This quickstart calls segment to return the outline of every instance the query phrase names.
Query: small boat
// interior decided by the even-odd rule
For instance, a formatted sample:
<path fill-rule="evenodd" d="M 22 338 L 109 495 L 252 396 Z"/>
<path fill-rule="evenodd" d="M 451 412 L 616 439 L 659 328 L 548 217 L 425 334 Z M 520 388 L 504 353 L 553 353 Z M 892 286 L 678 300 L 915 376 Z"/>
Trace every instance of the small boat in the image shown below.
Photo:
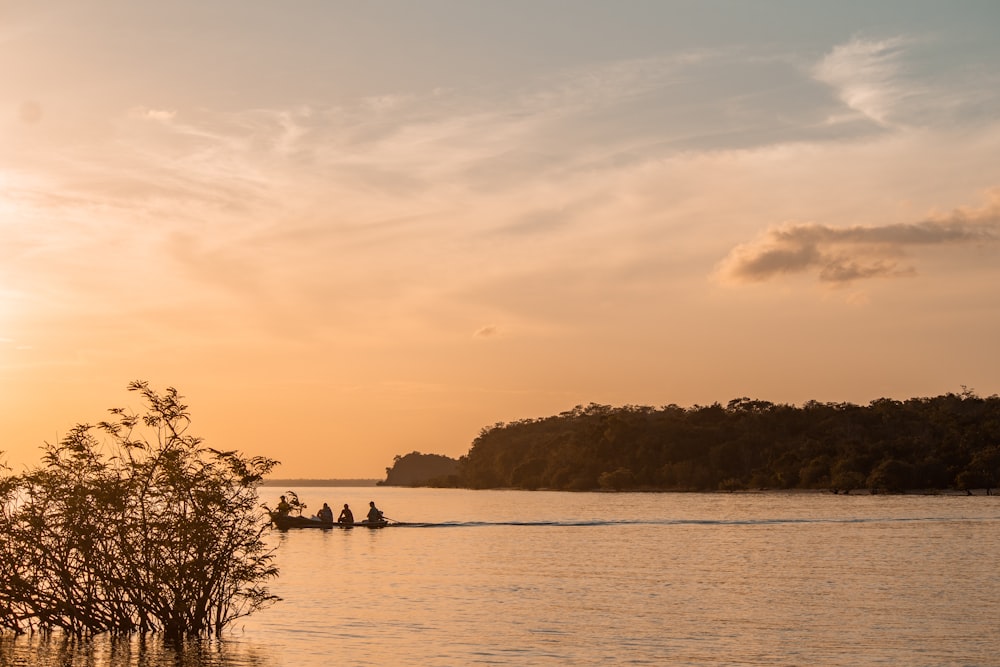
<path fill-rule="evenodd" d="M 351 524 L 324 521 L 314 517 L 294 516 L 271 511 L 270 516 L 271 522 L 277 529 L 282 530 L 305 528 L 318 528 L 323 529 L 342 528 L 347 529 L 357 527 L 374 528 L 383 528 L 392 525 L 398 525 L 383 519 L 379 521 L 371 522 L 367 520 L 355 522 Z"/>
<path fill-rule="evenodd" d="M 375 529 L 376 528 L 382 528 L 394 525 L 404 525 L 399 523 L 391 523 L 384 519 L 377 521 L 370 521 L 366 519 L 366 520 L 359 521 L 352 524 L 333 524 L 346 529 L 357 527 L 362 527 Z"/>

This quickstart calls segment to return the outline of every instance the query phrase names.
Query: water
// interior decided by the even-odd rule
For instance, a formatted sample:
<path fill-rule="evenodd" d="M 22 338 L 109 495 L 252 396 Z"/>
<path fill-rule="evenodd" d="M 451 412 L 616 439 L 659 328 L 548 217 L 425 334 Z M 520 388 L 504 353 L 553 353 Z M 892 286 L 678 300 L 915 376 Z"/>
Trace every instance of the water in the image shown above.
<path fill-rule="evenodd" d="M 71 642 L 20 637 L 0 639 L 0 665 L 150 667 L 256 667 L 341 665 L 909 665 L 1000 665 L 1000 584 L 995 565 L 1000 548 L 1000 497 L 797 494 L 609 494 L 366 488 L 305 489 L 299 495 L 313 512 L 325 501 L 335 508 L 348 501 L 359 515 L 372 498 L 393 519 L 432 525 L 371 530 L 302 530 L 271 534 L 283 574 L 271 587 L 284 601 L 237 624 L 224 640 L 168 648 L 154 640 Z"/>

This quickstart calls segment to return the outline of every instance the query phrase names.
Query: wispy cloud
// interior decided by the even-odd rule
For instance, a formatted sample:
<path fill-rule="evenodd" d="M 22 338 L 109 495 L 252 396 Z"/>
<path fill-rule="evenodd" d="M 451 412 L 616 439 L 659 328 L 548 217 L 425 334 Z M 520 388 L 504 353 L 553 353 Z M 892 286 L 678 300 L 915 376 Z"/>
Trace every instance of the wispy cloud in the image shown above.
<path fill-rule="evenodd" d="M 903 49 L 907 42 L 901 37 L 882 40 L 870 40 L 856 39 L 836 47 L 815 66 L 813 73 L 818 80 L 835 88 L 839 97 L 848 107 L 881 125 L 889 125 L 895 109 L 907 92 L 900 86 L 898 79 L 900 72 Z"/>
<path fill-rule="evenodd" d="M 531 291 L 516 282 L 544 270 L 590 273 L 598 283 L 613 271 L 635 275 L 634 267 L 655 263 L 666 244 L 680 248 L 681 214 L 708 182 L 725 189 L 725 174 L 744 168 L 748 147 L 828 139 L 808 134 L 830 104 L 828 90 L 787 60 L 708 50 L 686 54 L 585 65 L 518 81 L 515 85 L 461 89 L 449 88 L 294 106 L 222 111 L 163 103 L 123 106 L 107 137 L 46 149 L 28 145 L 21 153 L 30 168 L 18 171 L 20 218 L 50 223 L 12 226 L 8 241 L 39 250 L 49 263 L 73 256 L 103 257 L 111 247 L 169 285 L 171 280 L 204 286 L 239 300 L 280 294 L 314 308 L 368 298 L 402 300 L 414 284 L 427 291 L 454 292 L 454 275 L 465 275 L 468 288 L 502 282 L 519 295 Z M 778 273 L 821 268 L 821 279 L 836 282 L 909 272 L 887 242 L 855 239 L 828 227 L 800 225 L 733 252 L 728 264 L 735 280 L 765 279 Z M 871 117 L 889 119 L 905 40 L 853 42 L 832 51 L 816 73 Z M 503 302 L 504 316 L 528 303 L 520 297 Z M 547 318 L 553 310 L 548 300 L 531 314 Z M 36 184 L 23 178 L 46 170 L 51 176 Z M 105 262 L 111 275 L 121 262 Z M 718 245 L 701 256 L 718 257 Z M 770 94 L 788 88 L 796 95 Z"/>
<path fill-rule="evenodd" d="M 998 99 L 997 72 L 961 60 L 955 53 L 962 46 L 940 40 L 932 35 L 899 35 L 881 39 L 856 38 L 835 47 L 810 69 L 811 77 L 831 89 L 844 107 L 828 112 L 827 125 L 843 127 L 861 121 L 888 130 L 908 127 L 939 127 L 968 121 L 979 122 L 991 116 Z"/>
<path fill-rule="evenodd" d="M 843 284 L 869 278 L 901 276 L 915 274 L 915 267 L 906 263 L 907 251 L 913 248 L 996 242 L 1000 236 L 1000 190 L 994 190 L 988 203 L 982 207 L 957 209 L 945 215 L 931 216 L 924 220 L 880 226 L 858 226 L 836 227 L 813 223 L 790 224 L 771 229 L 759 240 L 734 248 L 719 266 L 719 273 L 722 278 L 739 283 L 764 281 L 786 274 L 815 272 L 819 280 L 826 283 Z"/>
<path fill-rule="evenodd" d="M 507 86 L 430 90 L 423 93 L 389 94 L 326 105 L 246 109 L 230 112 L 165 105 L 131 105 L 112 128 L 113 141 L 77 142 L 54 149 L 39 144 L 25 145 L 23 154 L 33 161 L 59 155 L 50 172 L 60 174 L 58 182 L 46 184 L 38 196 L 56 192 L 71 199 L 81 198 L 112 209 L 164 207 L 155 211 L 159 218 L 217 219 L 217 212 L 232 211 L 246 220 L 245 209 L 252 202 L 288 210 L 290 201 L 304 207 L 317 200 L 338 200 L 341 215 L 347 202 L 365 197 L 365 212 L 377 219 L 455 199 L 456 189 L 496 195 L 541 182 L 561 182 L 581 172 L 618 168 L 694 150 L 778 141 L 813 122 L 812 111 L 802 111 L 798 124 L 781 119 L 762 129 L 761 119 L 774 118 L 779 102 L 770 95 L 723 94 L 735 79 L 749 79 L 762 68 L 783 85 L 808 84 L 793 67 L 762 61 L 749 61 L 737 54 L 718 51 L 699 51 L 652 58 L 624 60 L 563 70 Z"/>

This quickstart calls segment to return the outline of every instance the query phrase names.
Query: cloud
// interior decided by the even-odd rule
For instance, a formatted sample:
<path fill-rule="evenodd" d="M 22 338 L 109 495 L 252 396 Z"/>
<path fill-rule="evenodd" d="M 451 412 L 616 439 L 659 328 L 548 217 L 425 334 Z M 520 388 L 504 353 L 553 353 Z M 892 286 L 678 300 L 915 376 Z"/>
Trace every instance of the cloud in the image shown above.
<path fill-rule="evenodd" d="M 831 88 L 843 107 L 827 114 L 826 126 L 846 128 L 858 122 L 889 130 L 904 127 L 933 127 L 971 120 L 977 122 L 995 115 L 990 113 L 997 105 L 997 74 L 963 62 L 962 50 L 974 47 L 925 36 L 895 36 L 883 39 L 856 38 L 835 47 L 808 71 L 814 80 Z M 973 62 L 983 58 L 982 53 L 974 52 Z"/>
<path fill-rule="evenodd" d="M 173 121 L 176 116 L 176 111 L 160 109 L 155 109 L 144 107 L 137 107 L 132 110 L 132 115 L 135 117 L 153 121 L 165 123 Z"/>
<path fill-rule="evenodd" d="M 165 292 L 170 280 L 210 286 L 209 295 L 232 294 L 234 304 L 282 293 L 296 306 L 360 303 L 417 300 L 417 291 L 453 291 L 453 275 L 473 275 L 472 286 L 536 275 L 540 266 L 595 275 L 638 275 L 638 268 L 663 259 L 663 247 L 699 242 L 699 260 L 722 255 L 714 239 L 710 250 L 684 222 L 707 197 L 706 173 L 719 188 L 732 188 L 746 164 L 783 162 L 785 154 L 741 151 L 760 142 L 786 144 L 810 136 L 801 128 L 824 117 L 830 103 L 829 91 L 784 62 L 747 60 L 734 74 L 735 53 L 713 52 L 582 67 L 518 82 L 308 104 L 227 111 L 181 106 L 170 98 L 144 106 L 121 106 L 130 113 L 114 118 L 113 133 L 31 156 L 34 161 L 52 161 L 51 177 L 24 191 L 25 213 L 49 226 L 17 224 L 17 236 L 42 248 L 49 265 L 65 256 L 98 256 L 106 246 L 160 274 Z M 740 280 L 824 266 L 823 280 L 842 282 L 907 271 L 895 256 L 852 254 L 852 261 L 826 257 L 829 248 L 849 245 L 849 240 L 810 240 L 793 235 L 759 256 L 748 256 Z M 554 298 L 527 302 L 520 296 L 505 302 L 505 314 L 530 309 L 535 319 L 552 318 Z M 788 85 L 801 92 L 789 120 L 764 122 L 789 96 L 772 94 Z M 808 159 L 822 163 L 827 136 L 809 147 Z M 758 92 L 754 73 L 766 74 L 766 89 Z M 789 219 L 796 213 L 777 212 L 769 220 Z M 717 205 L 739 206 L 724 196 Z M 536 289 L 518 284 L 518 295 Z M 476 337 L 497 333 L 486 326 Z M 761 254 L 760 242 L 746 252 Z"/>
<path fill-rule="evenodd" d="M 499 328 L 495 325 L 487 325 L 479 329 L 474 333 L 474 337 L 479 338 L 488 338 L 497 336 L 499 333 Z"/>
<path fill-rule="evenodd" d="M 562 70 L 512 85 L 499 83 L 468 89 L 445 89 L 294 106 L 223 111 L 158 104 L 130 105 L 125 118 L 112 119 L 114 142 L 99 134 L 91 145 L 84 141 L 65 142 L 46 152 L 33 145 L 22 161 L 49 167 L 58 180 L 38 189 L 38 196 L 86 200 L 96 208 L 139 211 L 161 220 L 220 220 L 220 213 L 238 216 L 241 229 L 253 205 L 265 209 L 259 220 L 293 217 L 278 211 L 331 208 L 340 219 L 399 217 L 401 209 L 426 213 L 453 206 L 464 196 L 479 198 L 529 192 L 547 196 L 561 184 L 596 173 L 619 173 L 635 166 L 700 149 L 751 145 L 800 136 L 815 119 L 815 95 L 797 95 L 806 108 L 793 112 L 794 122 L 771 120 L 779 108 L 788 113 L 787 104 L 744 83 L 735 93 L 729 86 L 765 74 L 770 86 L 802 85 L 801 72 L 790 67 L 740 59 L 736 53 L 707 51 L 606 63 Z M 537 219 L 501 223 L 515 231 L 539 231 Z M 536 203 L 527 198 L 525 209 L 559 210 L 566 201 Z M 477 225 L 493 225 L 479 215 Z"/>
<path fill-rule="evenodd" d="M 816 79 L 835 88 L 840 99 L 850 108 L 881 125 L 889 125 L 894 108 L 905 94 L 897 81 L 901 68 L 900 63 L 905 42 L 901 37 L 877 41 L 856 39 L 836 47 L 814 67 L 813 73 Z"/>
<path fill-rule="evenodd" d="M 989 203 L 977 209 L 959 208 L 945 215 L 931 216 L 921 221 L 880 226 L 862 226 L 836 227 L 813 223 L 797 223 L 769 229 L 761 239 L 735 247 L 721 263 L 718 274 L 724 279 L 735 283 L 762 282 L 781 275 L 815 271 L 819 280 L 826 283 L 843 284 L 870 278 L 912 275 L 916 269 L 902 262 L 909 248 L 983 243 L 996 241 L 1000 235 L 1000 189 L 992 191 Z"/>

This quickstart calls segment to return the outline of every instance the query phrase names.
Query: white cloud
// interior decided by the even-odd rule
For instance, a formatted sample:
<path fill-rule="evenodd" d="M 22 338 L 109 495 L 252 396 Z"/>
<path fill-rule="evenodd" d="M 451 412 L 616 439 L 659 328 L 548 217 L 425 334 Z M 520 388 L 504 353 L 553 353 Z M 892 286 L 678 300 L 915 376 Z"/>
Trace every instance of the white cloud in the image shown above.
<path fill-rule="evenodd" d="M 145 107 L 137 107 L 132 110 L 132 115 L 136 117 L 158 122 L 167 123 L 173 121 L 177 114 L 175 110 L 156 109 Z"/>
<path fill-rule="evenodd" d="M 898 78 L 900 73 L 903 50 L 907 43 L 905 39 L 898 37 L 877 41 L 856 39 L 836 47 L 815 66 L 813 73 L 816 79 L 835 88 L 840 99 L 850 108 L 881 125 L 891 125 L 896 107 L 906 97 L 906 92 L 899 84 Z"/>

